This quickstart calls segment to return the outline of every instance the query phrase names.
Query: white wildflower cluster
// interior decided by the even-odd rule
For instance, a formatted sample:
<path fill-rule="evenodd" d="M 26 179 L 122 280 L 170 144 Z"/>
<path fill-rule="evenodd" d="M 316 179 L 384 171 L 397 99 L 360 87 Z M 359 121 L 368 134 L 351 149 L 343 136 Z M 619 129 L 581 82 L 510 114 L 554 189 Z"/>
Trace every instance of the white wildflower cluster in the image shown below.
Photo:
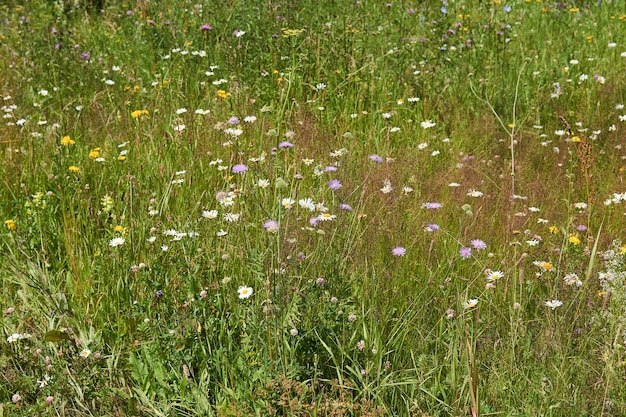
<path fill-rule="evenodd" d="M 619 327 L 623 328 L 626 324 L 626 246 L 619 240 L 614 240 L 610 249 L 605 251 L 599 255 L 602 265 L 602 269 L 597 276 L 602 287 L 602 291 L 606 305 L 599 313 L 604 317 L 606 323 L 618 334 L 620 334 Z M 622 334 L 622 342 L 626 344 L 626 336 Z M 616 335 L 614 333 L 610 337 L 612 341 Z"/>

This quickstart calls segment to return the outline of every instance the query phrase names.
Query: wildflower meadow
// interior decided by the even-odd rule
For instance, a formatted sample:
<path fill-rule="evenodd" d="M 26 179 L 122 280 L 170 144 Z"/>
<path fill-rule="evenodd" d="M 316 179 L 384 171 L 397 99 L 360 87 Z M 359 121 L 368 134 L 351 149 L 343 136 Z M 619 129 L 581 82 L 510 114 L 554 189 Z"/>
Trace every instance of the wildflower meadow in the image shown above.
<path fill-rule="evenodd" d="M 618 0 L 390 0 L 267 1 L 151 0 L 8 0 L 0 3 L 0 310 L 0 416 L 473 416 L 626 416 L 626 2 Z"/>

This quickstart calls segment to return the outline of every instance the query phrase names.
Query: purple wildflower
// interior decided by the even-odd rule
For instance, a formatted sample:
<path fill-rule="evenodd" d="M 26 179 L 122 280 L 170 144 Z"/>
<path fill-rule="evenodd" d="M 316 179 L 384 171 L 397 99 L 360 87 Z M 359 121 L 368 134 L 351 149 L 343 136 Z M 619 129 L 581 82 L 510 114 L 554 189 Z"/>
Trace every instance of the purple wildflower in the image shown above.
<path fill-rule="evenodd" d="M 391 251 L 394 256 L 401 257 L 405 255 L 406 253 L 406 249 L 403 247 L 400 246 L 393 248 L 392 251 Z"/>
<path fill-rule="evenodd" d="M 156 292 L 156 296 L 157 298 L 161 298 L 163 295 L 163 291 L 161 290 L 157 290 Z"/>
<path fill-rule="evenodd" d="M 440 230 L 440 226 L 436 224 L 428 224 L 425 229 L 427 231 L 431 232 L 435 231 L 439 231 Z"/>
<path fill-rule="evenodd" d="M 442 206 L 442 204 L 437 202 L 428 202 L 423 206 L 427 209 L 440 209 Z"/>
<path fill-rule="evenodd" d="M 279 148 L 294 148 L 294 144 L 291 144 L 293 143 L 286 141 L 282 141 L 284 142 L 280 142 L 278 145 Z"/>
<path fill-rule="evenodd" d="M 207 31 L 212 30 L 212 26 L 209 24 L 202 24 L 200 28 L 203 31 Z"/>
<path fill-rule="evenodd" d="M 383 158 L 376 154 L 372 154 L 374 155 L 370 155 L 369 158 L 371 160 L 374 162 L 378 163 L 382 163 L 383 162 Z"/>
<path fill-rule="evenodd" d="M 341 182 L 339 180 L 335 179 L 329 181 L 328 186 L 331 190 L 337 190 L 341 188 L 342 186 Z"/>
<path fill-rule="evenodd" d="M 352 207 L 350 205 L 343 203 L 339 205 L 339 209 L 342 210 L 348 211 L 352 211 Z"/>
<path fill-rule="evenodd" d="M 235 116 L 234 116 L 230 118 L 229 119 L 227 122 L 228 124 L 235 125 L 240 123 L 240 120 Z"/>
<path fill-rule="evenodd" d="M 477 250 L 482 250 L 487 248 L 487 246 L 485 242 L 479 239 L 475 239 L 470 242 L 470 243 L 473 248 Z"/>
<path fill-rule="evenodd" d="M 278 231 L 279 225 L 278 227 L 278 223 L 274 220 L 267 220 L 263 225 L 264 228 L 269 232 L 274 232 Z"/>
<path fill-rule="evenodd" d="M 242 173 L 247 171 L 248 169 L 248 167 L 246 165 L 242 164 L 237 164 L 232 167 L 232 172 L 235 173 Z"/>
<path fill-rule="evenodd" d="M 581 224 L 582 225 L 579 225 L 575 228 L 579 231 L 586 231 L 587 229 L 587 227 L 586 226 Z"/>
<path fill-rule="evenodd" d="M 462 247 L 459 252 L 461 256 L 463 259 L 467 259 L 471 257 L 472 255 L 471 248 L 469 247 Z"/>
<path fill-rule="evenodd" d="M 80 58 L 84 60 L 88 60 L 90 57 L 90 52 L 82 52 L 80 56 Z"/>
<path fill-rule="evenodd" d="M 313 217 L 309 220 L 309 224 L 314 227 L 317 226 L 317 222 L 319 221 L 318 217 Z"/>
<path fill-rule="evenodd" d="M 335 172 L 337 171 L 337 167 L 333 166 L 328 166 L 324 168 L 324 172 Z"/>

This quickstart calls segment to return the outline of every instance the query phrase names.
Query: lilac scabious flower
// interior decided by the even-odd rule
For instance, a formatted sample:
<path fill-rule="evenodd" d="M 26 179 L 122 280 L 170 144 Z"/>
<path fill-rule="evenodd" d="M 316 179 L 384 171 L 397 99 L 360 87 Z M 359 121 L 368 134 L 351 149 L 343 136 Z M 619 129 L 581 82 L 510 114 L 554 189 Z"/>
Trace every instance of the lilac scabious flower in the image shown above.
<path fill-rule="evenodd" d="M 331 190 L 337 190 L 341 188 L 342 186 L 341 182 L 339 180 L 335 179 L 329 181 L 328 186 Z"/>
<path fill-rule="evenodd" d="M 463 259 L 467 259 L 471 257 L 472 255 L 471 248 L 467 247 L 462 247 L 459 252 L 461 256 Z"/>
<path fill-rule="evenodd" d="M 579 225 L 575 228 L 579 231 L 586 231 L 587 229 L 587 227 L 586 226 L 581 224 L 582 225 Z"/>
<path fill-rule="evenodd" d="M 343 203 L 339 205 L 339 209 L 342 210 L 348 211 L 352 211 L 352 207 L 350 205 Z"/>
<path fill-rule="evenodd" d="M 371 160 L 374 162 L 378 163 L 382 163 L 383 162 L 383 158 L 376 154 L 372 154 L 374 155 L 370 155 L 369 158 Z"/>
<path fill-rule="evenodd" d="M 279 227 L 277 222 L 273 220 L 267 220 L 263 225 L 264 228 L 269 232 L 277 232 Z"/>
<path fill-rule="evenodd" d="M 202 24 L 200 28 L 203 31 L 207 31 L 212 30 L 212 25 L 208 24 Z"/>
<path fill-rule="evenodd" d="M 318 217 L 314 217 L 310 219 L 309 220 L 309 224 L 314 227 L 316 227 L 319 220 L 319 218 Z"/>
<path fill-rule="evenodd" d="M 232 172 L 235 173 L 242 173 L 247 171 L 248 169 L 248 167 L 246 165 L 242 164 L 237 164 L 232 167 Z"/>
<path fill-rule="evenodd" d="M 163 291 L 161 290 L 157 290 L 156 292 L 156 296 L 157 298 L 161 298 L 163 295 Z"/>
<path fill-rule="evenodd" d="M 84 60 L 88 60 L 90 57 L 90 52 L 82 52 L 80 56 L 80 58 Z"/>
<path fill-rule="evenodd" d="M 325 167 L 323 171 L 326 172 L 335 172 L 337 171 L 337 167 L 333 166 L 329 166 Z"/>
<path fill-rule="evenodd" d="M 485 242 L 479 239 L 475 239 L 470 242 L 470 243 L 473 248 L 477 250 L 482 250 L 487 248 L 487 246 Z"/>
<path fill-rule="evenodd" d="M 401 257 L 405 255 L 406 253 L 406 249 L 403 247 L 399 246 L 392 249 L 392 251 L 391 251 L 394 256 Z"/>
<path fill-rule="evenodd" d="M 431 232 L 435 231 L 439 231 L 440 230 L 440 226 L 436 224 L 429 224 L 425 227 L 425 231 Z"/>
<path fill-rule="evenodd" d="M 284 142 L 280 142 L 278 145 L 279 148 L 294 148 L 294 144 L 288 141 L 282 141 Z"/>
<path fill-rule="evenodd" d="M 424 208 L 429 209 L 440 209 L 442 206 L 442 204 L 437 202 L 428 202 L 424 204 Z"/>
<path fill-rule="evenodd" d="M 228 124 L 235 125 L 240 123 L 240 121 L 236 116 L 232 116 L 227 122 Z"/>

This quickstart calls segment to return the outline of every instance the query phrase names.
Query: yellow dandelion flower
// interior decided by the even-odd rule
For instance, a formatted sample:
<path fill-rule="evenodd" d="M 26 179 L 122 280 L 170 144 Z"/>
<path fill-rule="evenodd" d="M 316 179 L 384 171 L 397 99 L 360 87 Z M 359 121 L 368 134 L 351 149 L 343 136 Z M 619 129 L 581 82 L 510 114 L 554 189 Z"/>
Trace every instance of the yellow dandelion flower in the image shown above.
<path fill-rule="evenodd" d="M 91 150 L 88 155 L 90 159 L 95 159 L 99 157 L 100 155 L 101 148 L 95 148 Z"/>
<path fill-rule="evenodd" d="M 570 240 L 568 241 L 574 245 L 578 245 L 582 242 L 581 241 L 577 236 L 573 235 L 571 235 L 568 240 Z"/>
<path fill-rule="evenodd" d="M 67 169 L 71 172 L 74 173 L 78 173 L 80 172 L 80 168 L 76 166 L 71 166 Z"/>
<path fill-rule="evenodd" d="M 217 96 L 220 98 L 225 99 L 230 97 L 231 95 L 232 94 L 223 90 L 218 90 L 217 92 Z"/>
<path fill-rule="evenodd" d="M 14 220 L 10 219 L 5 221 L 5 224 L 8 230 L 12 230 L 16 229 L 16 223 Z"/>
<path fill-rule="evenodd" d="M 588 35 L 584 38 L 586 39 L 587 43 L 591 43 L 594 37 L 592 36 L 594 35 Z"/>
<path fill-rule="evenodd" d="M 113 229 L 115 232 L 122 233 L 126 230 L 125 229 L 124 227 L 120 225 L 116 225 Z"/>
<path fill-rule="evenodd" d="M 123 155 L 119 155 L 117 159 L 120 161 L 124 161 L 126 158 L 127 157 Z"/>
<path fill-rule="evenodd" d="M 624 246 L 621 246 L 620 250 L 620 254 L 622 255 L 626 254 L 626 245 L 622 245 Z"/>
<path fill-rule="evenodd" d="M 133 88 L 133 89 L 132 93 L 135 94 L 139 92 L 140 90 L 140 86 L 136 85 Z"/>
<path fill-rule="evenodd" d="M 573 136 L 571 140 L 573 140 L 571 141 L 577 143 L 581 142 L 581 138 L 578 136 Z"/>
<path fill-rule="evenodd" d="M 60 140 L 61 145 L 66 146 L 70 146 L 75 144 L 75 141 L 70 138 L 70 136 L 65 136 Z"/>
<path fill-rule="evenodd" d="M 549 232 L 553 234 L 558 234 L 559 232 L 558 228 L 555 226 L 550 226 L 549 228 Z"/>

